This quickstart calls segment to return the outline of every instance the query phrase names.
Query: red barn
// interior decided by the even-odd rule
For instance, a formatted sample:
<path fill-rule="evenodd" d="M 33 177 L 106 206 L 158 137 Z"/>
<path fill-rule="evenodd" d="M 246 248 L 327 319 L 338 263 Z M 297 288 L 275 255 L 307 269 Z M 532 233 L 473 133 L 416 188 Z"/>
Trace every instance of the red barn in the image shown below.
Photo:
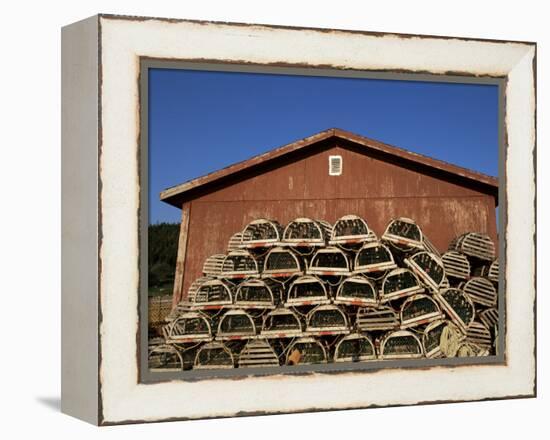
<path fill-rule="evenodd" d="M 360 215 L 377 234 L 381 235 L 392 218 L 407 217 L 416 221 L 433 244 L 442 251 L 446 250 L 451 240 L 464 232 L 475 231 L 486 233 L 497 243 L 496 212 L 498 201 L 498 178 L 489 176 L 385 144 L 381 142 L 338 129 L 330 129 L 163 191 L 160 196 L 163 201 L 181 209 L 182 213 L 174 291 L 175 303 L 184 297 L 192 281 L 201 275 L 203 262 L 209 255 L 226 252 L 228 239 L 236 232 L 241 231 L 251 220 L 259 218 L 277 219 L 283 225 L 298 217 L 306 217 L 334 222 L 345 214 Z"/>

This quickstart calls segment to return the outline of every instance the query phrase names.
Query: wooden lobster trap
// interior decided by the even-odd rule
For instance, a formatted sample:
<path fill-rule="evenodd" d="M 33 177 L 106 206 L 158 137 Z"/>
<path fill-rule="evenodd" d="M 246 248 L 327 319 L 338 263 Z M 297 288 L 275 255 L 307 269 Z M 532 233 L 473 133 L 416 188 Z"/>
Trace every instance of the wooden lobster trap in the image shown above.
<path fill-rule="evenodd" d="M 249 223 L 243 230 L 242 234 L 240 247 L 247 249 L 270 247 L 274 246 L 281 242 L 282 238 L 283 229 L 277 221 L 265 219 L 256 219 Z"/>
<path fill-rule="evenodd" d="M 448 289 L 444 289 L 434 294 L 434 297 L 438 302 L 444 311 L 448 314 L 451 319 L 459 328 L 464 333 L 466 330 L 473 321 L 475 317 L 475 309 L 472 300 L 462 290 L 455 288 L 450 288 Z"/>
<path fill-rule="evenodd" d="M 164 345 L 159 345 L 150 350 L 148 356 L 148 367 L 150 372 L 171 372 L 183 370 L 183 358 L 177 349 L 171 345 L 163 344 Z"/>
<path fill-rule="evenodd" d="M 314 336 L 326 336 L 333 335 L 346 334 L 350 333 L 348 320 L 347 316 L 338 306 L 329 304 L 330 305 L 320 305 L 309 311 L 306 317 L 306 334 Z"/>
<path fill-rule="evenodd" d="M 443 318 L 444 316 L 435 300 L 429 296 L 424 294 L 408 297 L 403 304 L 400 311 L 401 325 L 402 329 L 424 325 Z"/>
<path fill-rule="evenodd" d="M 203 276 L 198 278 L 193 281 L 189 287 L 186 299 L 178 304 L 177 308 L 183 307 L 187 307 L 190 303 L 194 303 L 199 289 L 201 285 L 216 278 L 206 277 Z"/>
<path fill-rule="evenodd" d="M 374 307 L 378 305 L 377 291 L 376 286 L 370 279 L 359 276 L 355 276 L 344 279 L 338 288 L 334 301 L 335 304 L 339 304 L 351 306 Z"/>
<path fill-rule="evenodd" d="M 302 335 L 303 331 L 301 322 L 297 314 L 290 310 L 285 308 L 277 308 L 269 313 L 264 319 L 261 332 L 261 336 L 268 338 L 293 338 Z"/>
<path fill-rule="evenodd" d="M 288 365 L 308 365 L 322 363 L 327 363 L 327 353 L 325 348 L 322 343 L 311 337 L 303 337 L 292 342 L 287 351 L 286 359 L 285 363 Z"/>
<path fill-rule="evenodd" d="M 240 353 L 238 361 L 238 367 L 242 368 L 253 367 L 272 367 L 280 365 L 278 356 L 267 340 L 263 339 L 258 339 L 249 341 Z"/>
<path fill-rule="evenodd" d="M 330 303 L 329 295 L 325 283 L 318 278 L 313 276 L 306 275 L 298 278 L 292 282 L 288 290 L 285 306 L 290 307 L 326 304 Z"/>
<path fill-rule="evenodd" d="M 370 230 L 365 220 L 356 215 L 346 215 L 337 220 L 332 229 L 329 244 L 333 246 L 340 246 L 346 249 L 352 249 L 363 243 L 368 242 L 376 241 L 377 237 L 372 230 Z"/>
<path fill-rule="evenodd" d="M 234 356 L 230 349 L 220 342 L 210 342 L 200 347 L 196 354 L 193 369 L 227 369 L 234 368 L 235 361 Z"/>
<path fill-rule="evenodd" d="M 485 349 L 490 350 L 493 345 L 493 338 L 491 333 L 489 329 L 482 323 L 477 321 L 473 321 L 467 329 L 466 332 L 466 342 L 471 343 L 477 346 Z"/>
<path fill-rule="evenodd" d="M 248 277 L 259 277 L 259 269 L 258 264 L 254 257 L 246 250 L 236 250 L 228 253 L 225 257 L 222 264 L 222 269 L 218 276 L 228 279 L 240 279 Z"/>
<path fill-rule="evenodd" d="M 379 242 L 365 243 L 357 253 L 355 257 L 353 274 L 369 274 L 380 272 L 384 272 L 395 269 L 397 265 L 390 250 L 384 245 Z"/>
<path fill-rule="evenodd" d="M 215 254 L 206 258 L 204 262 L 202 271 L 205 276 L 210 277 L 217 277 L 221 275 L 224 259 L 225 261 L 226 255 L 224 254 Z"/>
<path fill-rule="evenodd" d="M 383 303 L 399 299 L 405 297 L 410 296 L 424 292 L 424 288 L 415 274 L 411 270 L 403 268 L 399 268 L 393 270 L 386 275 L 382 283 L 381 296 L 381 302 Z"/>
<path fill-rule="evenodd" d="M 423 236 L 421 229 L 414 221 L 408 218 L 403 217 L 391 220 L 382 236 L 382 240 L 389 243 L 397 249 L 405 252 L 415 249 L 424 249 Z"/>
<path fill-rule="evenodd" d="M 411 359 L 422 358 L 423 356 L 423 348 L 420 339 L 412 332 L 405 330 L 398 330 L 390 333 L 384 336 L 380 344 L 380 354 L 379 358 L 383 360 Z"/>
<path fill-rule="evenodd" d="M 257 333 L 256 325 L 253 318 L 245 310 L 234 309 L 226 312 L 220 319 L 216 335 L 216 340 L 220 341 L 248 339 L 255 338 Z"/>
<path fill-rule="evenodd" d="M 495 260 L 495 245 L 489 236 L 485 234 L 477 232 L 469 232 L 455 238 L 451 243 L 448 250 L 453 250 L 461 252 L 466 255 L 480 260 L 489 261 Z"/>
<path fill-rule="evenodd" d="M 433 291 L 438 291 L 445 276 L 445 270 L 442 261 L 436 255 L 426 251 L 421 251 L 404 260 L 406 265 L 419 277 L 421 281 L 429 287 Z"/>
<path fill-rule="evenodd" d="M 498 284 L 499 280 L 499 262 L 497 258 L 490 264 L 477 267 L 475 271 L 474 270 L 474 275 L 488 278 L 491 282 Z"/>
<path fill-rule="evenodd" d="M 375 360 L 377 357 L 374 344 L 368 336 L 356 333 L 352 333 L 342 338 L 336 345 L 334 356 L 334 362 L 361 362 Z"/>
<path fill-rule="evenodd" d="M 350 262 L 346 254 L 341 250 L 336 247 L 329 247 L 325 248 L 322 248 L 317 251 L 312 258 L 306 273 L 310 275 L 329 276 L 346 276 L 351 274 Z"/>
<path fill-rule="evenodd" d="M 394 330 L 400 326 L 399 316 L 394 309 L 388 306 L 382 306 L 378 307 L 359 308 L 356 317 L 356 326 L 359 331 L 383 331 Z"/>
<path fill-rule="evenodd" d="M 265 258 L 262 275 L 263 278 L 289 278 L 295 276 L 303 275 L 304 269 L 304 264 L 299 256 L 287 248 L 280 247 L 276 247 L 271 249 Z"/>
<path fill-rule="evenodd" d="M 474 277 L 463 283 L 462 282 L 459 286 L 470 298 L 474 303 L 489 307 L 496 307 L 498 299 L 498 294 L 493 283 L 486 278 L 480 277 Z"/>
<path fill-rule="evenodd" d="M 188 312 L 181 315 L 163 328 L 164 337 L 168 343 L 178 343 L 182 344 L 186 343 L 212 340 L 212 332 L 209 318 L 200 312 Z"/>
<path fill-rule="evenodd" d="M 458 279 L 465 280 L 469 279 L 471 272 L 471 268 L 470 263 L 466 255 L 456 251 L 449 251 L 444 253 L 441 259 L 445 270 L 445 274 L 450 277 Z"/>
<path fill-rule="evenodd" d="M 327 222 L 320 220 L 314 220 L 307 218 L 297 218 L 290 222 L 286 227 L 283 233 L 283 245 L 299 248 L 324 247 L 330 237 L 332 226 Z"/>
<path fill-rule="evenodd" d="M 253 279 L 248 279 L 239 284 L 236 290 L 234 304 L 235 307 L 246 309 L 274 309 L 279 302 L 281 298 L 282 287 L 280 283 L 275 282 L 271 280 Z"/>
<path fill-rule="evenodd" d="M 240 249 L 240 246 L 242 242 L 242 238 L 243 234 L 241 231 L 232 235 L 228 241 L 227 246 L 227 252 L 229 252 Z"/>
<path fill-rule="evenodd" d="M 189 296 L 188 295 L 190 309 L 200 309 L 204 310 L 211 309 L 217 309 L 231 306 L 233 302 L 232 288 L 225 281 L 218 279 L 208 279 L 196 287 L 191 286 Z M 192 288 L 195 292 L 190 292 Z"/>
<path fill-rule="evenodd" d="M 499 319 L 498 310 L 495 308 L 489 308 L 485 310 L 484 310 L 479 313 L 479 318 L 480 320 L 487 328 L 492 329 L 498 327 L 498 323 Z"/>
<path fill-rule="evenodd" d="M 447 320 L 438 320 L 429 324 L 425 329 L 423 333 L 422 340 L 425 356 L 428 358 L 455 357 L 460 344 L 465 338 L 456 325 Z"/>
<path fill-rule="evenodd" d="M 469 342 L 463 342 L 459 347 L 457 351 L 457 356 L 462 358 L 467 357 L 479 357 L 488 356 L 490 352 L 489 349 L 485 348 Z"/>

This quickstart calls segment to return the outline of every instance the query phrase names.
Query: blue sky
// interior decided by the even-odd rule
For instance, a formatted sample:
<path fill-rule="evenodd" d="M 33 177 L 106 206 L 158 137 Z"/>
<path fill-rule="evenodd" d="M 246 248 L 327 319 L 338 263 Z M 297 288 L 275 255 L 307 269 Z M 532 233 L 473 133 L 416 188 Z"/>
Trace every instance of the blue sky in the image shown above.
<path fill-rule="evenodd" d="M 338 78 L 268 74 L 216 72 L 172 69 L 149 69 L 149 222 L 154 223 L 165 221 L 180 222 L 180 210 L 160 201 L 159 193 L 164 189 L 326 129 L 336 127 L 494 176 L 498 175 L 498 86 L 431 82 Z"/>

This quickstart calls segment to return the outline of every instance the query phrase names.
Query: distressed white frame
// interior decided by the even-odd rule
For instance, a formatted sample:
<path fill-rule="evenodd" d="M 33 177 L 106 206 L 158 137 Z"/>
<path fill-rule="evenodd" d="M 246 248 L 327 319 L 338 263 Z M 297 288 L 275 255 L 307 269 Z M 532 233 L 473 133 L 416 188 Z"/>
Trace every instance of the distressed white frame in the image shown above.
<path fill-rule="evenodd" d="M 100 156 L 99 160 L 101 245 L 99 251 L 101 266 L 99 277 L 100 329 L 99 398 L 97 424 L 229 416 L 250 413 L 269 413 L 376 406 L 413 404 L 424 402 L 476 400 L 534 395 L 536 370 L 534 320 L 535 286 L 535 250 L 533 240 L 535 229 L 535 185 L 534 174 L 535 122 L 535 44 L 426 37 L 405 38 L 398 35 L 304 29 L 279 28 L 257 25 L 240 25 L 99 16 L 100 73 Z M 426 369 L 389 369 L 375 373 L 350 371 L 337 374 L 282 375 L 250 377 L 241 380 L 219 379 L 139 384 L 137 348 L 139 267 L 138 214 L 140 195 L 138 168 L 139 105 L 138 77 L 140 70 L 140 57 L 266 64 L 288 63 L 304 66 L 332 66 L 341 69 L 419 71 L 437 74 L 457 73 L 507 77 L 505 118 L 507 131 L 506 162 L 508 214 L 506 232 L 506 365 L 449 366 Z"/>

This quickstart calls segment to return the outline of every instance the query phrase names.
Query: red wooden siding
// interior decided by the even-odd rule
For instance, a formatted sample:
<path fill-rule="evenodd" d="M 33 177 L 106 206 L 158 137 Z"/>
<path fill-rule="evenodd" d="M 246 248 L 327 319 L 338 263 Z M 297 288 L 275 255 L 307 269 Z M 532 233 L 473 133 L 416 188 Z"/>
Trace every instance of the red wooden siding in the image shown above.
<path fill-rule="evenodd" d="M 326 220 L 332 223 L 344 214 L 356 214 L 362 216 L 378 235 L 382 234 L 387 223 L 393 218 L 401 216 L 410 217 L 416 221 L 436 247 L 443 251 L 455 236 L 468 231 L 478 231 L 487 233 L 496 241 L 495 198 L 490 195 L 452 181 L 449 177 L 407 168 L 401 164 L 391 163 L 367 153 L 340 147 L 335 142 L 334 146 L 263 172 L 240 181 L 234 181 L 210 193 L 201 195 L 190 201 L 190 216 L 183 282 L 181 292 L 174 291 L 175 299 L 184 297 L 191 282 L 201 274 L 202 265 L 206 257 L 215 253 L 225 252 L 227 242 L 232 234 L 243 229 L 250 220 L 263 217 L 275 219 L 284 224 L 297 217 L 307 217 Z M 328 176 L 328 155 L 341 155 L 343 159 L 343 172 L 341 176 Z"/>

